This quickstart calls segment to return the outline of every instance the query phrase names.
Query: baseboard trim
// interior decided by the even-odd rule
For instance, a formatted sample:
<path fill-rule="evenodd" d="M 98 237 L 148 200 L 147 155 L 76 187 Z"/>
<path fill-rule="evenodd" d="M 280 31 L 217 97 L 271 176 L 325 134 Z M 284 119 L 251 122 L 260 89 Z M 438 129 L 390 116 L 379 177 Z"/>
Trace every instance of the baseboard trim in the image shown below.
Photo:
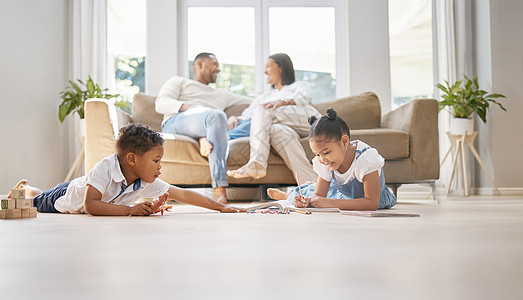
<path fill-rule="evenodd" d="M 523 194 L 523 187 L 519 187 L 517 188 L 498 188 L 498 189 L 503 196 L 522 196 Z M 476 195 L 497 195 L 497 194 L 494 188 L 472 188 L 470 192 Z"/>
<path fill-rule="evenodd" d="M 423 198 L 432 199 L 431 193 L 432 191 L 430 187 L 425 185 L 402 185 L 398 190 L 398 198 L 406 197 L 407 198 Z M 483 187 L 479 188 L 470 188 L 470 195 L 491 196 L 496 196 L 497 194 L 494 188 L 488 187 Z M 523 196 L 523 187 L 510 188 L 507 187 L 503 188 L 498 188 L 502 196 Z M 446 187 L 442 184 L 437 184 L 436 187 L 437 192 L 440 197 L 444 197 L 447 191 Z M 464 189 L 451 189 L 450 195 L 460 196 L 464 195 Z"/>

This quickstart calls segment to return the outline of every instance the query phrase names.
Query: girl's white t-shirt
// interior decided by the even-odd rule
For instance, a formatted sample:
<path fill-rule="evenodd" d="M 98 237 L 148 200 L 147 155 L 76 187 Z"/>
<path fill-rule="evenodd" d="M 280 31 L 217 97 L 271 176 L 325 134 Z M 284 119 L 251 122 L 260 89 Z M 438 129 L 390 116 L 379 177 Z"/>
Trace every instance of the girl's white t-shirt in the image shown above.
<path fill-rule="evenodd" d="M 153 198 L 158 197 L 166 193 L 169 189 L 171 185 L 157 178 L 153 183 L 147 183 L 140 179 L 131 184 L 127 183 L 122 171 L 116 154 L 112 154 L 97 163 L 87 175 L 72 180 L 68 186 L 65 195 L 57 199 L 54 206 L 59 211 L 63 213 L 85 213 L 84 202 L 84 198 L 87 185 L 91 185 L 101 193 L 102 197 L 101 201 L 121 205 L 129 205 L 142 198 Z"/>
<path fill-rule="evenodd" d="M 316 157 L 312 160 L 314 171 L 323 179 L 329 182 L 333 180 L 332 175 L 334 172 L 334 180 L 340 184 L 345 184 L 351 181 L 355 178 L 360 182 L 363 182 L 363 178 L 368 174 L 377 170 L 380 176 L 381 174 L 381 170 L 384 165 L 385 159 L 373 148 L 366 149 L 356 160 L 357 153 L 352 164 L 345 173 L 340 173 L 337 171 L 331 171 L 327 165 L 325 165 L 318 161 L 318 157 Z M 350 143 L 356 143 L 356 150 L 361 151 L 370 146 L 363 142 L 358 140 L 355 140 Z"/>

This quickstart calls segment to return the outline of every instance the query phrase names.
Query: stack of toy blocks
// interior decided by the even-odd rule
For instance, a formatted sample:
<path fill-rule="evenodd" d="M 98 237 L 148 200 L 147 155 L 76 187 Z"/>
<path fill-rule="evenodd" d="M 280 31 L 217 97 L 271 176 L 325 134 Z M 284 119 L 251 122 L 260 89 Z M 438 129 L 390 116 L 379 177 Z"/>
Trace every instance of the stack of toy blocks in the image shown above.
<path fill-rule="evenodd" d="M 25 199 L 25 189 L 13 189 L 11 192 L 11 198 L 1 199 L 0 219 L 16 219 L 35 218 L 37 215 L 37 209 L 33 205 L 33 199 Z"/>

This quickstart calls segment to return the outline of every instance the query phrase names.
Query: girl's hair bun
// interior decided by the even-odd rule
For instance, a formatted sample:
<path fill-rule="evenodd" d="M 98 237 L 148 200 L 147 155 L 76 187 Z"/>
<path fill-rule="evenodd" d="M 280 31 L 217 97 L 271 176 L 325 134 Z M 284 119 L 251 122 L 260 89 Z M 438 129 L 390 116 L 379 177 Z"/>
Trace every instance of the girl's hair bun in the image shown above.
<path fill-rule="evenodd" d="M 327 108 L 326 115 L 329 120 L 335 120 L 337 115 L 336 111 L 334 109 L 330 108 L 328 110 Z"/>
<path fill-rule="evenodd" d="M 314 123 L 317 119 L 317 117 L 315 116 L 310 116 L 308 119 L 308 123 L 311 125 L 315 124 Z"/>

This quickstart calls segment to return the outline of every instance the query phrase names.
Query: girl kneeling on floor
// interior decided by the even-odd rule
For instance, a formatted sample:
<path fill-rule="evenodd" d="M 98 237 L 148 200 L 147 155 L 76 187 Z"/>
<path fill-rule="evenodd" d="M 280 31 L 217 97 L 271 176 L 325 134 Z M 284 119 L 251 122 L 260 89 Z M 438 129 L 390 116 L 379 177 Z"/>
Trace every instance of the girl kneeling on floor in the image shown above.
<path fill-rule="evenodd" d="M 303 198 L 297 188 L 287 196 L 287 200 L 297 207 L 334 207 L 345 210 L 366 210 L 387 209 L 393 207 L 396 203 L 396 198 L 385 185 L 385 180 L 382 168 L 384 164 L 384 158 L 373 148 L 359 140 L 350 141 L 350 128 L 337 114 L 331 107 L 325 116 L 318 118 L 314 116 L 309 118 L 309 122 L 312 126 L 309 132 L 309 141 L 311 149 L 316 156 L 313 160 L 313 169 L 319 175 L 315 184 L 302 186 Z M 268 192 L 280 199 L 282 195 L 274 190 Z"/>

